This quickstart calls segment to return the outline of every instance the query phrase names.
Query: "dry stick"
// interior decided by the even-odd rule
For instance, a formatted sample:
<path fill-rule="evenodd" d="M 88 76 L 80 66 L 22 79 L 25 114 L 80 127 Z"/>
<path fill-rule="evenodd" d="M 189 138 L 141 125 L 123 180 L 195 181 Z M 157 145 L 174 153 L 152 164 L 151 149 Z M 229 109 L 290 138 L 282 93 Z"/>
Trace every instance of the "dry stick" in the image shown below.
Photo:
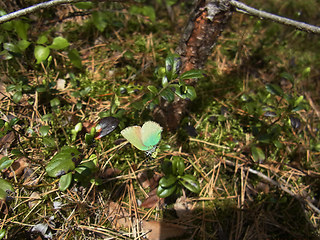
<path fill-rule="evenodd" d="M 45 2 L 44 2 L 25 8 L 0 17 L 0 24 L 20 17 L 38 11 L 38 10 L 47 8 L 63 4 L 68 4 L 80 2 L 90 2 L 90 0 L 53 0 Z M 125 0 L 123 0 L 109 0 L 111 2 L 121 2 Z M 108 0 L 97 0 L 95 1 L 101 2 L 108 1 Z"/>
<path fill-rule="evenodd" d="M 273 14 L 250 7 L 243 3 L 234 0 L 230 0 L 230 4 L 236 7 L 238 11 L 244 13 L 262 18 L 271 20 L 278 23 L 294 27 L 300 30 L 313 33 L 320 34 L 320 27 L 319 27 L 301 22 L 290 19 Z"/>
<path fill-rule="evenodd" d="M 20 17 L 34 12 L 41 9 L 52 7 L 58 5 L 68 3 L 73 3 L 82 1 L 80 0 L 52 0 L 50 1 L 41 3 L 25 8 L 0 17 L 0 24 L 6 22 Z"/>
<path fill-rule="evenodd" d="M 313 204 L 308 200 L 296 194 L 283 185 L 267 176 L 260 172 L 253 169 L 247 167 L 243 167 L 244 170 L 256 175 L 273 185 L 278 187 L 282 190 L 287 193 L 291 196 L 295 198 L 301 202 L 307 205 L 313 210 L 317 213 L 320 214 L 320 210 Z M 226 164 L 231 166 L 235 166 L 235 164 L 231 161 L 224 159 L 223 162 L 224 160 Z"/>

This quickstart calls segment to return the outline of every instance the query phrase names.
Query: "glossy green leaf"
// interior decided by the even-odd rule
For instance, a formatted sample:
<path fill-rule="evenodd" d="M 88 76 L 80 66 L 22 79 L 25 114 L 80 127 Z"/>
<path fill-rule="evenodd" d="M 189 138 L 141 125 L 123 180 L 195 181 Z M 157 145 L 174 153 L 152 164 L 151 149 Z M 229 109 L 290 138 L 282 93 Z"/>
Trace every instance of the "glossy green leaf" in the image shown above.
<path fill-rule="evenodd" d="M 294 84 L 294 80 L 293 76 L 289 73 L 288 72 L 284 72 L 280 74 L 281 77 L 288 80 L 293 84 Z"/>
<path fill-rule="evenodd" d="M 305 104 L 301 104 L 301 103 L 293 109 L 292 108 L 292 112 L 297 112 L 301 110 L 305 110 L 306 108 Z"/>
<path fill-rule="evenodd" d="M 163 76 L 162 79 L 162 86 L 165 87 L 169 84 L 167 76 Z M 163 69 L 164 69 L 164 68 L 163 67 Z"/>
<path fill-rule="evenodd" d="M 9 84 L 6 88 L 6 91 L 9 92 L 15 91 L 16 89 L 16 85 L 12 84 L 10 86 Z"/>
<path fill-rule="evenodd" d="M 165 198 L 169 196 L 175 192 L 177 188 L 177 185 L 172 185 L 171 187 L 167 188 L 163 188 L 159 185 L 157 189 L 157 195 L 161 198 Z"/>
<path fill-rule="evenodd" d="M 70 172 L 60 177 L 59 184 L 59 190 L 61 191 L 65 191 L 70 185 L 72 181 L 72 172 Z"/>
<path fill-rule="evenodd" d="M 179 76 L 179 79 L 183 80 L 188 79 L 198 78 L 202 78 L 204 77 L 203 72 L 202 70 L 196 70 L 195 69 L 185 72 Z"/>
<path fill-rule="evenodd" d="M 150 85 L 147 87 L 150 92 L 156 95 L 158 94 L 158 90 L 155 86 L 151 85 Z"/>
<path fill-rule="evenodd" d="M 165 77 L 166 71 L 165 67 L 159 67 L 155 69 L 155 76 L 160 79 L 161 78 Z M 167 79 L 166 80 L 167 82 Z"/>
<path fill-rule="evenodd" d="M 266 90 L 270 93 L 274 95 L 281 96 L 283 96 L 284 93 L 280 86 L 273 84 L 267 84 L 266 86 Z"/>
<path fill-rule="evenodd" d="M 47 174 L 51 177 L 57 177 L 65 174 L 69 172 L 74 170 L 76 166 L 76 164 L 80 162 L 80 152 L 76 149 L 68 146 L 61 148 L 61 151 L 54 156 L 46 167 Z"/>
<path fill-rule="evenodd" d="M 74 129 L 76 132 L 80 132 L 82 129 L 82 123 L 80 122 L 78 123 L 77 123 Z"/>
<path fill-rule="evenodd" d="M 53 119 L 53 115 L 50 113 L 48 114 L 46 114 L 41 117 L 42 121 L 49 121 Z"/>
<path fill-rule="evenodd" d="M 160 179 L 159 184 L 162 188 L 168 188 L 174 184 L 175 184 L 177 180 L 176 176 L 172 175 L 166 175 Z"/>
<path fill-rule="evenodd" d="M 77 110 L 81 110 L 83 106 L 81 102 L 78 102 L 76 105 Z"/>
<path fill-rule="evenodd" d="M 175 156 L 173 156 L 172 159 L 172 173 L 175 174 L 177 173 L 177 165 L 180 158 L 181 157 Z"/>
<path fill-rule="evenodd" d="M 177 176 L 182 176 L 184 173 L 185 169 L 185 165 L 183 159 L 177 156 L 174 156 L 172 162 L 172 169 L 173 173 L 179 175 Z"/>
<path fill-rule="evenodd" d="M 0 240 L 3 239 L 6 233 L 6 230 L 5 229 L 1 229 L 0 232 Z"/>
<path fill-rule="evenodd" d="M 22 85 L 22 89 L 25 91 L 31 91 L 32 89 L 33 88 L 29 85 Z"/>
<path fill-rule="evenodd" d="M 40 46 L 42 45 L 37 45 L 34 50 L 34 55 L 37 60 L 37 64 L 38 64 L 47 59 L 50 53 L 50 49 L 48 47 Z"/>
<path fill-rule="evenodd" d="M 89 159 L 93 159 L 92 160 L 81 163 L 75 170 L 74 179 L 84 185 L 88 185 L 90 183 L 95 183 L 96 185 L 96 181 L 94 177 L 93 173 L 95 173 L 98 169 L 95 162 L 93 161 L 97 160 L 95 154 L 91 155 Z"/>
<path fill-rule="evenodd" d="M 46 35 L 40 35 L 37 40 L 36 43 L 41 45 L 47 43 L 48 41 L 48 39 Z"/>
<path fill-rule="evenodd" d="M 302 76 L 303 78 L 307 78 L 310 74 L 311 70 L 311 67 L 306 67 L 302 72 Z"/>
<path fill-rule="evenodd" d="M 186 98 L 190 99 L 192 102 L 197 96 L 197 95 L 194 87 L 192 86 L 187 86 L 187 89 Z"/>
<path fill-rule="evenodd" d="M 303 101 L 304 97 L 302 94 L 301 96 L 300 96 L 295 100 L 294 105 L 297 106 Z"/>
<path fill-rule="evenodd" d="M 261 161 L 265 160 L 265 155 L 262 149 L 261 148 L 254 145 L 252 147 L 251 145 L 251 150 L 253 158 L 256 162 L 263 162 Z"/>
<path fill-rule="evenodd" d="M 0 200 L 6 200 L 7 197 L 9 192 L 14 192 L 14 190 L 11 184 L 7 181 L 1 178 L 0 179 Z"/>
<path fill-rule="evenodd" d="M 169 88 L 164 89 L 162 92 L 161 90 L 160 96 L 164 99 L 169 102 L 173 102 L 175 97 L 175 95 L 173 91 Z"/>
<path fill-rule="evenodd" d="M 31 43 L 29 41 L 25 40 L 21 40 L 17 43 L 17 47 L 22 51 L 23 51 L 29 47 Z"/>
<path fill-rule="evenodd" d="M 16 91 L 12 97 L 13 101 L 16 103 L 17 103 L 21 100 L 22 96 L 22 92 L 21 91 L 17 91 L 17 93 Z"/>
<path fill-rule="evenodd" d="M 78 50 L 74 49 L 73 49 L 68 52 L 68 56 L 72 65 L 79 69 L 82 68 L 82 61 L 79 53 Z"/>
<path fill-rule="evenodd" d="M 48 135 L 50 128 L 49 126 L 41 126 L 39 129 L 39 133 L 42 134 L 40 135 L 44 137 Z"/>
<path fill-rule="evenodd" d="M 171 148 L 172 147 L 168 144 L 163 144 L 162 146 L 162 144 L 159 146 L 160 152 L 167 151 L 169 151 Z"/>
<path fill-rule="evenodd" d="M 11 152 L 12 155 L 17 156 L 23 156 L 23 153 L 18 149 L 12 149 Z"/>
<path fill-rule="evenodd" d="M 4 170 L 5 169 L 6 169 L 11 166 L 14 161 L 15 160 L 11 160 L 9 157 L 5 156 L 4 158 L 3 156 L 0 160 L 0 171 Z"/>
<path fill-rule="evenodd" d="M 175 90 L 175 92 L 180 98 L 184 99 L 188 99 L 192 101 L 193 100 L 197 97 L 196 92 L 194 88 L 195 87 L 190 86 L 174 84 L 172 84 L 172 86 Z"/>
<path fill-rule="evenodd" d="M 56 143 L 54 138 L 48 137 L 44 137 L 43 140 L 44 147 L 45 146 L 49 148 L 54 148 L 56 147 Z"/>
<path fill-rule="evenodd" d="M 86 176 L 90 175 L 98 170 L 97 169 L 97 168 L 94 162 L 92 161 L 87 161 L 80 164 L 80 165 L 75 168 L 75 171 L 80 174 Z"/>
<path fill-rule="evenodd" d="M 161 165 L 161 168 L 162 172 L 166 175 L 172 175 L 173 171 L 172 173 L 172 161 L 166 160 L 165 159 Z"/>
<path fill-rule="evenodd" d="M 17 53 L 21 52 L 20 51 L 19 47 L 15 44 L 11 43 L 4 43 L 3 46 L 4 49 L 10 52 Z"/>
<path fill-rule="evenodd" d="M 192 175 L 186 174 L 188 175 L 181 176 L 179 182 L 186 188 L 190 191 L 197 194 L 200 193 L 200 185 L 196 178 Z"/>
<path fill-rule="evenodd" d="M 47 91 L 47 88 L 45 86 L 41 85 L 39 85 L 36 89 L 36 90 L 38 93 L 42 93 Z"/>
<path fill-rule="evenodd" d="M 52 108 L 53 107 L 54 108 L 59 106 L 60 104 L 60 100 L 57 98 L 52 98 L 54 99 L 50 100 L 50 104 Z"/>
<path fill-rule="evenodd" d="M 274 144 L 276 148 L 281 149 L 285 146 L 278 140 L 274 140 L 273 143 Z"/>
<path fill-rule="evenodd" d="M 86 133 L 85 136 L 85 140 L 86 144 L 91 145 L 93 143 L 94 135 L 90 134 L 91 133 Z"/>
<path fill-rule="evenodd" d="M 59 37 L 54 38 L 52 44 L 49 46 L 51 49 L 60 50 L 64 49 L 69 46 L 69 44 L 68 40 L 64 38 L 59 36 Z"/>
<path fill-rule="evenodd" d="M 0 52 L 0 58 L 4 60 L 9 60 L 13 58 L 13 55 L 8 52 L 7 50 L 4 50 Z"/>
<path fill-rule="evenodd" d="M 176 78 L 181 65 L 181 60 L 179 55 L 175 54 L 171 54 L 169 55 L 168 55 L 165 61 L 165 65 L 166 75 L 168 79 L 168 81 L 170 81 Z"/>

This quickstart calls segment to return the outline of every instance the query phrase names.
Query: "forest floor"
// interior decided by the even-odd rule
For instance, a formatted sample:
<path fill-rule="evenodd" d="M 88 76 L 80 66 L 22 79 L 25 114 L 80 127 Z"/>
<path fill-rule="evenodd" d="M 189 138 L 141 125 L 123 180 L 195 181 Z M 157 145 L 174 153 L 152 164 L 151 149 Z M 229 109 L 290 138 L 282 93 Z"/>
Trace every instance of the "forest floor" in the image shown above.
<path fill-rule="evenodd" d="M 318 239 L 320 232 L 320 165 L 319 161 L 320 149 L 320 98 L 320 37 L 267 21 L 235 12 L 230 22 L 221 36 L 204 70 L 206 76 L 199 80 L 195 89 L 197 97 L 192 101 L 187 115 L 175 133 L 163 130 L 155 159 L 150 159 L 141 151 L 127 143 L 120 133 L 122 129 L 156 119 L 152 117 L 154 92 L 161 87 L 161 81 L 156 74 L 165 64 L 166 57 L 175 50 L 188 15 L 188 6 L 184 4 L 173 6 L 173 16 L 159 2 L 153 6 L 99 3 L 100 8 L 83 9 L 60 7 L 58 13 L 47 10 L 23 21 L 28 23 L 28 47 L 22 51 L 16 51 L 11 43 L 19 40 L 23 34 L 18 31 L 21 22 L 0 27 L 4 33 L 0 40 L 4 51 L 10 49 L 6 60 L 2 51 L 0 66 L 0 177 L 0 239 L 74 239 L 185 239 Z M 319 23 L 318 1 L 284 1 L 273 0 L 256 7 L 312 24 Z M 183 161 L 182 172 L 177 171 L 174 187 L 177 192 L 165 198 L 159 198 L 156 193 L 159 179 L 163 177 L 166 162 L 176 161 Z M 36 63 L 34 52 L 37 46 L 46 47 L 57 35 L 68 39 L 68 46 L 63 51 L 51 45 L 49 56 L 41 63 Z M 94 139 L 93 127 L 104 123 L 101 119 L 111 116 L 117 118 L 116 129 L 100 139 Z M 189 174 L 193 176 L 190 185 L 200 185 L 200 192 L 196 193 L 183 182 Z"/>

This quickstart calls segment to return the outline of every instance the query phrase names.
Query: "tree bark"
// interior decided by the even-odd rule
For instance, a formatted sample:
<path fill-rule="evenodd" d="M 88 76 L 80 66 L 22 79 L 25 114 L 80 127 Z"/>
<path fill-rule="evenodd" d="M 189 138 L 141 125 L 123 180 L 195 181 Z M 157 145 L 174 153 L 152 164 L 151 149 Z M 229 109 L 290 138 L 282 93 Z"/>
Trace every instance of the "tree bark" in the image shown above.
<path fill-rule="evenodd" d="M 232 7 L 230 4 L 230 0 L 197 0 L 195 7 L 187 23 L 179 44 L 175 52 L 181 56 L 182 64 L 181 73 L 194 69 L 201 69 L 204 67 L 208 57 L 212 54 L 212 50 L 224 28 L 230 19 L 232 14 Z M 173 103 L 162 101 L 159 107 L 156 108 L 154 112 L 154 118 L 164 127 L 174 132 L 179 126 L 179 124 L 186 112 L 189 101 L 176 97 Z M 185 84 L 196 86 L 196 79 L 188 79 Z"/>

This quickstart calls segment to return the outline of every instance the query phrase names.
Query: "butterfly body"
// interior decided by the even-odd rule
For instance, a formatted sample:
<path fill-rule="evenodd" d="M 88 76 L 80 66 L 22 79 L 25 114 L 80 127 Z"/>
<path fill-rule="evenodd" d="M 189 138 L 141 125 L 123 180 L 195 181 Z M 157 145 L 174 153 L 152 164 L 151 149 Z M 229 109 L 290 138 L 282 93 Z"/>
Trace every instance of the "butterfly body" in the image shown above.
<path fill-rule="evenodd" d="M 155 150 L 156 145 L 158 144 L 161 138 L 162 127 L 157 123 L 152 121 L 148 121 L 142 125 L 142 127 L 138 126 L 134 126 L 128 127 L 121 131 L 121 134 L 133 145 L 140 150 L 144 151 L 148 154 L 153 153 Z"/>

